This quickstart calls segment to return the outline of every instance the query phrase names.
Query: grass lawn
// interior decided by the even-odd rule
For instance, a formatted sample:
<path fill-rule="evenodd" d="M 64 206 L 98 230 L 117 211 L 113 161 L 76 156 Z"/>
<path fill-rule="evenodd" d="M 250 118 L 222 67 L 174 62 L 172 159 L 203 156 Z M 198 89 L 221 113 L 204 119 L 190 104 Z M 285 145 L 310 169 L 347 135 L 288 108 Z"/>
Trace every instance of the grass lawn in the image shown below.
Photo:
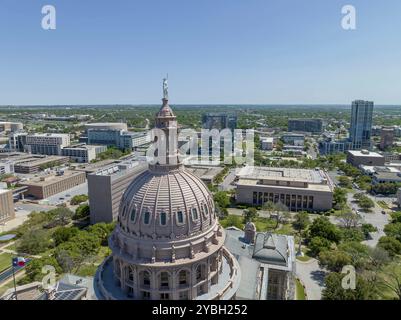
<path fill-rule="evenodd" d="M 297 278 L 296 281 L 296 300 L 306 300 L 306 297 L 304 289 L 301 283 Z"/>
<path fill-rule="evenodd" d="M 296 259 L 300 261 L 305 262 L 309 261 L 309 260 L 312 258 L 306 255 L 302 256 L 297 256 Z"/>
<path fill-rule="evenodd" d="M 270 231 L 273 230 L 276 225 L 276 220 L 267 218 L 257 217 L 254 221 L 257 231 L 260 232 Z"/>
<path fill-rule="evenodd" d="M 1 254 L 0 255 L 0 272 L 6 269 L 12 265 L 11 258 L 12 260 L 13 255 L 8 253 L 3 253 Z"/>
<path fill-rule="evenodd" d="M 89 265 L 85 265 L 79 268 L 78 272 L 76 272 L 76 275 L 83 277 L 92 276 L 94 276 L 98 267 L 98 265 L 96 264 L 87 264 Z"/>
<path fill-rule="evenodd" d="M 295 231 L 291 223 L 286 224 L 282 225 L 282 227 L 276 231 L 274 232 L 278 234 L 289 235 L 295 235 L 296 232 Z"/>

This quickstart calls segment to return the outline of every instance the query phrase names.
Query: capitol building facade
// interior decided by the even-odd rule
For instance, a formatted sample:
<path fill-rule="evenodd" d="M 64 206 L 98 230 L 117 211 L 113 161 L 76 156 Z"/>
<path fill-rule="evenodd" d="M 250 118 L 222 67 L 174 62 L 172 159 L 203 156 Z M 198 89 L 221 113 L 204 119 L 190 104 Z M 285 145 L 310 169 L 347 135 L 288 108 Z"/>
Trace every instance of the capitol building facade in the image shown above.
<path fill-rule="evenodd" d="M 167 148 L 164 161 L 150 164 L 148 169 L 133 180 L 122 196 L 117 224 L 109 240 L 112 255 L 104 261 L 98 270 L 95 282 L 95 288 L 99 299 L 121 299 L 180 300 L 197 299 L 220 300 L 234 299 L 239 286 L 241 274 L 237 260 L 224 246 L 226 234 L 224 229 L 219 225 L 212 195 L 205 184 L 196 176 L 186 171 L 178 159 L 177 134 L 177 124 L 176 117 L 168 103 L 167 83 L 165 80 L 163 104 L 155 119 L 155 127 L 164 133 L 162 141 L 173 148 Z"/>

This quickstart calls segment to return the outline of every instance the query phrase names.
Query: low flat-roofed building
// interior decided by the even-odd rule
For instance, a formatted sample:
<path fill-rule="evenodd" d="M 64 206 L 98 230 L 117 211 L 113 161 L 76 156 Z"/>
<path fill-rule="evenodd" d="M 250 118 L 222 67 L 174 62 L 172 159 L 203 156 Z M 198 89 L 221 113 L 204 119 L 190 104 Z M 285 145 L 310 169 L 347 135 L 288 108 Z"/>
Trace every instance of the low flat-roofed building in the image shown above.
<path fill-rule="evenodd" d="M 127 131 L 128 129 L 127 125 L 126 123 L 112 122 L 106 122 L 104 123 L 89 123 L 85 124 L 85 131 L 87 131 L 91 129 L 112 130 L 122 130 Z"/>
<path fill-rule="evenodd" d="M 88 174 L 88 191 L 90 210 L 90 220 L 91 224 L 102 222 L 108 223 L 117 219 L 118 215 L 121 198 L 124 192 L 133 179 L 147 168 L 147 164 L 141 162 L 128 160 L 126 161 L 121 161 L 104 167 L 98 168 L 95 172 Z"/>
<path fill-rule="evenodd" d="M 400 171 L 395 169 L 396 170 L 382 171 L 376 171 L 372 176 L 372 180 L 374 184 L 383 183 L 401 183 L 401 173 Z"/>
<path fill-rule="evenodd" d="M 385 157 L 379 153 L 373 152 L 366 150 L 349 150 L 347 153 L 347 163 L 348 163 L 356 167 L 361 166 L 359 165 L 378 166 L 384 166 L 385 162 Z"/>
<path fill-rule="evenodd" d="M 245 241 L 244 231 L 238 229 L 234 227 L 230 227 L 226 229 L 225 247 L 234 255 L 238 262 L 241 270 L 241 279 L 239 288 L 236 294 L 236 299 L 241 300 L 295 300 L 295 276 L 296 269 L 294 240 L 292 236 L 281 235 L 269 233 L 257 233 L 253 244 Z"/>
<path fill-rule="evenodd" d="M 0 223 L 3 223 L 14 218 L 15 218 L 15 212 L 13 198 L 12 191 L 10 190 L 6 190 L 0 189 Z"/>
<path fill-rule="evenodd" d="M 51 167 L 58 166 L 69 162 L 69 158 L 62 156 L 54 156 L 32 155 L 27 156 L 29 157 L 25 157 L 20 160 L 16 160 L 14 163 L 14 169 L 16 173 L 21 173 L 28 174 L 37 173 L 41 170 Z"/>
<path fill-rule="evenodd" d="M 283 140 L 285 144 L 288 144 L 298 146 L 303 146 L 305 141 L 305 135 L 301 134 L 291 133 L 286 133 L 281 136 L 282 141 Z"/>
<path fill-rule="evenodd" d="M 261 146 L 260 146 L 262 150 L 266 150 L 269 151 L 273 149 L 274 145 L 274 138 L 272 137 L 262 137 L 261 136 L 260 141 Z"/>
<path fill-rule="evenodd" d="M 397 192 L 397 197 L 398 207 L 401 208 L 401 188 L 399 188 Z"/>
<path fill-rule="evenodd" d="M 27 186 L 29 189 L 25 192 L 25 196 L 32 197 L 36 199 L 45 199 L 51 196 L 62 192 L 84 183 L 86 182 L 86 176 L 84 172 L 74 171 L 70 170 L 62 171 L 33 178 L 27 181 L 20 183 L 21 186 Z"/>
<path fill-rule="evenodd" d="M 334 186 L 328 174 L 322 170 L 317 169 L 313 170 L 285 168 L 259 167 L 246 166 L 237 173 L 236 180 L 236 202 L 258 206 L 262 205 L 267 202 L 279 203 L 283 204 L 293 211 L 305 210 L 306 211 L 326 211 L 332 209 L 333 196 Z"/>
<path fill-rule="evenodd" d="M 105 152 L 107 150 L 107 146 L 103 145 L 94 145 L 78 144 L 80 145 L 75 145 L 68 147 L 63 148 L 62 151 L 62 155 L 70 157 L 72 160 L 81 163 L 88 163 L 95 159 L 99 153 Z"/>
<path fill-rule="evenodd" d="M 217 175 L 223 171 L 223 168 L 218 166 L 201 166 L 194 165 L 190 166 L 186 166 L 187 171 L 188 171 L 194 174 L 207 184 L 212 183 Z"/>

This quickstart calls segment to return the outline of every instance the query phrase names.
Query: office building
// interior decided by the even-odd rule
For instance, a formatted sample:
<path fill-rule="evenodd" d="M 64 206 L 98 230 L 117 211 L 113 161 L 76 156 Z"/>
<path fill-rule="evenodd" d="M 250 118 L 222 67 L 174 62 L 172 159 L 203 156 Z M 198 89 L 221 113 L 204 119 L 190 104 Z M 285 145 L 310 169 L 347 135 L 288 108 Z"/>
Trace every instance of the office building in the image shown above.
<path fill-rule="evenodd" d="M 94 145 L 78 144 L 80 145 L 75 145 L 68 147 L 63 148 L 62 151 L 62 155 L 68 157 L 72 160 L 76 162 L 82 163 L 86 163 L 91 162 L 91 161 L 96 159 L 99 153 L 105 152 L 107 150 L 107 146 L 101 145 Z"/>
<path fill-rule="evenodd" d="M 274 138 L 272 137 L 260 137 L 260 146 L 262 150 L 269 151 L 273 150 L 274 144 Z"/>
<path fill-rule="evenodd" d="M 46 169 L 58 166 L 65 164 L 69 162 L 69 157 L 57 156 L 31 155 L 27 155 L 26 157 L 22 157 L 14 160 L 14 169 L 16 173 L 31 174 L 37 173 Z"/>
<path fill-rule="evenodd" d="M 319 150 L 320 154 L 324 155 L 331 154 L 339 153 L 343 153 L 347 151 L 351 148 L 351 144 L 348 140 L 344 140 L 326 139 L 327 140 L 320 141 L 319 144 Z"/>
<path fill-rule="evenodd" d="M 375 152 L 371 152 L 367 150 L 349 150 L 347 153 L 347 163 L 348 163 L 356 167 L 361 166 L 359 165 L 376 166 L 384 166 L 385 162 L 385 157 L 382 155 Z"/>
<path fill-rule="evenodd" d="M 44 134 L 38 134 L 28 135 L 26 138 L 26 150 L 33 154 L 56 155 L 62 155 L 62 149 L 70 145 L 70 138 L 69 134 L 49 133 Z"/>
<path fill-rule="evenodd" d="M 0 223 L 3 223 L 15 218 L 15 212 L 13 198 L 12 191 L 10 190 L 6 190 L 0 189 Z"/>
<path fill-rule="evenodd" d="M 15 172 L 14 169 L 14 162 L 5 160 L 0 160 L 0 175 L 9 174 L 13 174 Z"/>
<path fill-rule="evenodd" d="M 297 146 L 303 146 L 305 142 L 305 135 L 301 134 L 290 133 L 286 134 L 281 135 L 281 139 L 285 144 Z"/>
<path fill-rule="evenodd" d="M 385 150 L 390 147 L 394 144 L 395 131 L 394 127 L 383 127 L 381 130 L 381 135 L 380 133 L 381 138 L 380 145 L 380 149 L 384 151 Z"/>
<path fill-rule="evenodd" d="M 92 129 L 101 130 L 119 130 L 128 131 L 128 128 L 126 123 L 110 122 L 108 123 L 89 123 L 85 124 L 85 132 L 87 132 Z"/>
<path fill-rule="evenodd" d="M 332 209 L 334 185 L 326 172 L 317 169 L 313 170 L 282 168 L 245 166 L 237 174 L 236 181 L 236 202 L 240 204 L 248 204 L 256 206 L 260 206 L 268 202 L 281 203 L 293 211 L 305 210 L 306 211 L 326 211 Z"/>
<path fill-rule="evenodd" d="M 112 146 L 124 150 L 132 150 L 139 146 L 150 142 L 150 134 L 147 132 L 130 132 L 118 129 L 88 129 L 87 138 L 88 144 L 92 144 L 101 145 Z"/>
<path fill-rule="evenodd" d="M 90 208 L 90 218 L 91 224 L 102 222 L 108 223 L 116 220 L 118 215 L 122 195 L 133 179 L 140 173 L 145 170 L 146 165 L 137 161 L 132 161 L 129 160 L 115 163 L 98 168 L 87 176 L 88 184 L 88 192 Z"/>
<path fill-rule="evenodd" d="M 25 151 L 25 147 L 27 139 L 28 133 L 24 132 L 13 132 L 15 133 L 11 133 L 9 137 L 8 149 L 11 151 L 21 152 Z"/>
<path fill-rule="evenodd" d="M 349 138 L 352 145 L 352 150 L 367 149 L 371 149 L 372 122 L 373 110 L 374 102 L 358 100 L 353 102 L 352 101 L 351 119 L 351 123 L 349 133 Z"/>
<path fill-rule="evenodd" d="M 0 122 L 0 132 L 15 132 L 23 130 L 23 124 L 19 122 Z"/>
<path fill-rule="evenodd" d="M 84 172 L 68 170 L 58 172 L 33 178 L 29 180 L 20 183 L 21 186 L 25 186 L 28 188 L 24 195 L 27 197 L 32 197 L 39 200 L 44 199 L 56 194 L 63 192 L 86 182 L 86 177 Z"/>
<path fill-rule="evenodd" d="M 309 132 L 315 134 L 317 134 L 322 133 L 323 129 L 323 120 L 321 119 L 289 119 L 288 122 L 288 131 L 291 132 Z"/>
<path fill-rule="evenodd" d="M 211 130 L 214 129 L 222 130 L 227 128 L 233 130 L 237 128 L 237 116 L 236 114 L 224 113 L 207 113 L 202 116 L 202 128 Z"/>

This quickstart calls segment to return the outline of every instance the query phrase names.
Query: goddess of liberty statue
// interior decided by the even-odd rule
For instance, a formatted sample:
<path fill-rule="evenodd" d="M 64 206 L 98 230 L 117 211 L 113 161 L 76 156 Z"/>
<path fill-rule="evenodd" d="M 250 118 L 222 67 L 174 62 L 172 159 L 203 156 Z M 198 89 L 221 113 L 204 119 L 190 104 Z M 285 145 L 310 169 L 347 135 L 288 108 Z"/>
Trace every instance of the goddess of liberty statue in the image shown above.
<path fill-rule="evenodd" d="M 167 78 L 164 78 L 163 81 L 163 98 L 166 100 L 168 100 L 168 83 Z"/>

